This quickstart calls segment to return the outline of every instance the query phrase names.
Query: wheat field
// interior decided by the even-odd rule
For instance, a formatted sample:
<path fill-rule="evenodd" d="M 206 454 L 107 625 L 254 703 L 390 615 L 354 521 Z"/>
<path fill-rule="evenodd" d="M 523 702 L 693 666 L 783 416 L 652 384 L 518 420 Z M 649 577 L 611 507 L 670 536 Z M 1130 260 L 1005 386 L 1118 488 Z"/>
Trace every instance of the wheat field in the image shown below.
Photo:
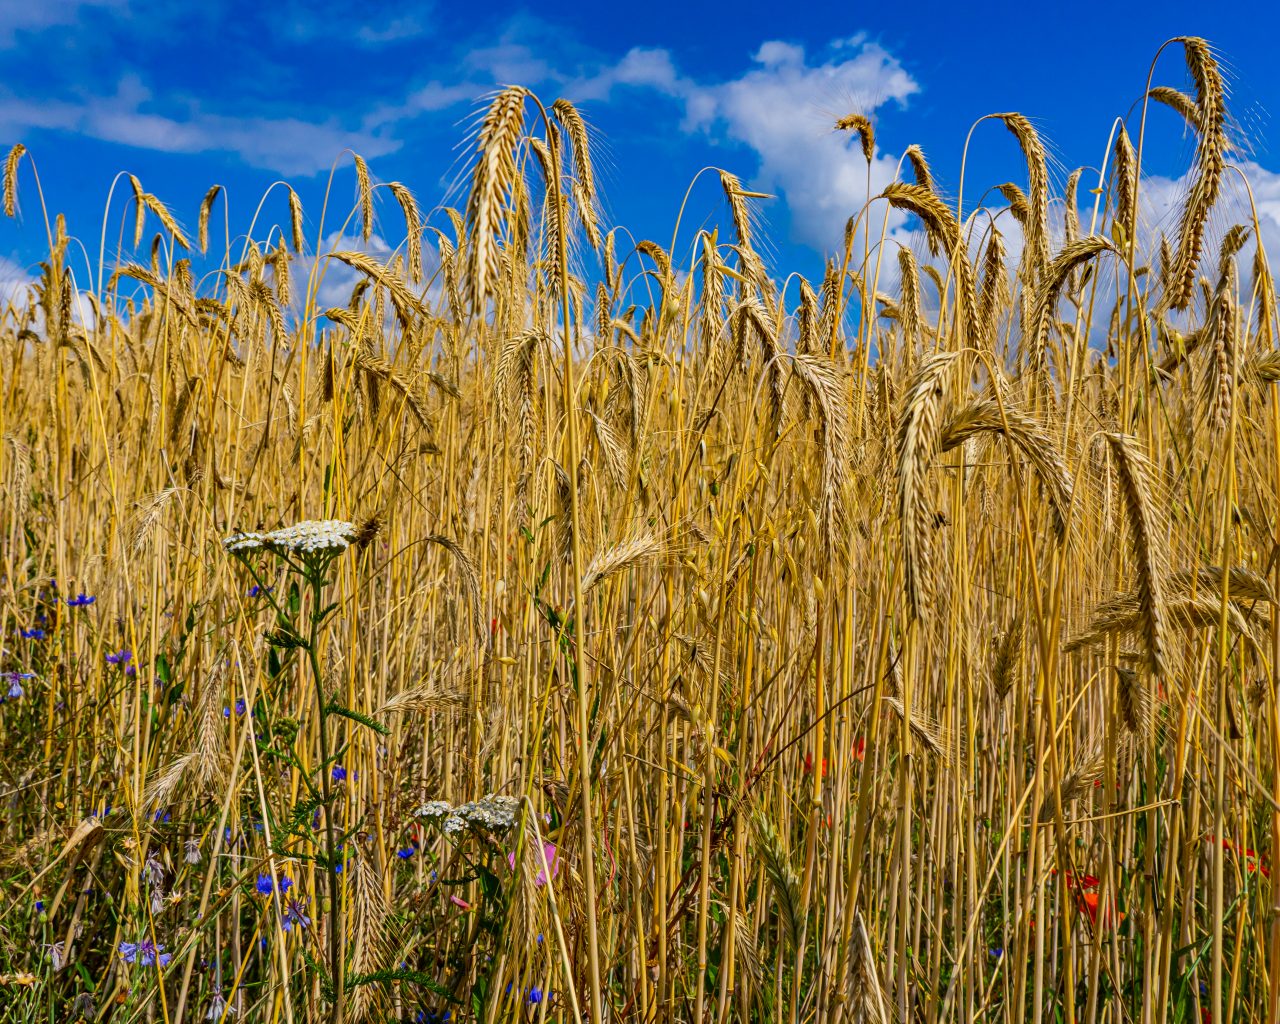
<path fill-rule="evenodd" d="M 217 185 L 197 211 L 171 210 L 132 176 L 118 178 L 102 222 L 79 236 L 47 207 L 31 154 L 15 146 L 4 171 L 4 211 L 49 236 L 38 280 L 0 320 L 0 1021 L 359 1021 L 1180 1022 L 1277 1020 L 1280 896 L 1269 877 L 1280 829 L 1276 671 L 1280 646 L 1280 360 L 1276 292 L 1252 209 L 1223 198 L 1240 184 L 1219 61 L 1201 38 L 1171 40 L 1131 116 L 1098 141 L 1098 162 L 1059 181 L 1027 116 L 992 114 L 969 144 L 1011 131 L 1025 158 L 1025 184 L 994 185 L 971 210 L 937 189 L 924 152 L 907 148 L 898 180 L 851 220 L 821 282 L 767 264 L 759 217 L 769 200 L 720 170 L 724 203 L 703 226 L 640 242 L 602 222 L 587 125 L 573 105 L 510 86 L 490 99 L 467 142 L 473 156 L 457 208 L 427 205 L 347 154 L 320 211 L 275 185 L 245 234 L 234 234 Z M 1180 209 L 1154 224 L 1143 208 L 1143 127 L 1154 103 L 1179 112 L 1194 151 Z M 874 124 L 857 112 L 838 121 L 869 166 L 877 151 Z M 887 208 L 913 215 L 911 245 L 886 230 Z M 375 222 L 398 246 L 373 250 Z"/>

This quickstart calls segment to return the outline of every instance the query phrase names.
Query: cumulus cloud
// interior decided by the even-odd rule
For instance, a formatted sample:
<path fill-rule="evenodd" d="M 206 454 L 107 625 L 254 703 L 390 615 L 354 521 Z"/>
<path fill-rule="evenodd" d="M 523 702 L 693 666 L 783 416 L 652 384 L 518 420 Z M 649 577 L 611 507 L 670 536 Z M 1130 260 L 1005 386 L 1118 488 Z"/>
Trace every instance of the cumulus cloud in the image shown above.
<path fill-rule="evenodd" d="M 895 57 L 874 43 L 854 39 L 832 46 L 825 60 L 811 63 L 802 47 L 778 41 L 764 43 L 753 58 L 757 66 L 733 81 L 695 88 L 688 97 L 687 122 L 689 128 L 723 132 L 726 137 L 752 149 L 760 161 L 753 184 L 782 195 L 790 211 L 793 238 L 823 252 L 839 247 L 846 221 L 895 177 L 898 158 L 878 152 L 871 164 L 870 194 L 867 188 L 867 166 L 855 137 L 831 130 L 835 117 L 854 111 L 872 117 L 887 104 L 903 105 L 920 88 Z M 896 214 L 891 217 L 891 229 L 903 220 Z"/>
<path fill-rule="evenodd" d="M 619 87 L 650 89 L 683 104 L 682 130 L 742 146 L 753 154 L 756 166 L 742 174 L 761 190 L 778 193 L 788 205 L 793 239 L 824 252 L 840 246 L 846 221 L 868 202 L 867 167 L 855 138 L 833 131 L 835 118 L 854 111 L 873 118 L 885 105 L 903 106 L 920 88 L 896 57 L 874 42 L 859 36 L 835 41 L 813 60 L 801 45 L 779 40 L 765 41 L 752 57 L 752 66 L 739 77 L 717 82 L 701 80 L 681 74 L 668 50 L 633 48 L 618 62 L 564 83 L 566 93 L 575 100 L 609 100 Z M 871 197 L 894 179 L 898 158 L 883 152 L 871 162 Z M 905 218 L 895 213 L 890 216 L 890 229 L 900 226 Z"/>
<path fill-rule="evenodd" d="M 1238 173 L 1228 172 L 1223 179 L 1220 198 L 1210 216 L 1206 231 L 1206 259 L 1210 265 L 1216 256 L 1216 244 L 1233 224 L 1252 226 L 1253 214 L 1249 196 L 1251 190 L 1257 213 L 1260 239 L 1274 273 L 1280 270 L 1280 173 L 1272 172 L 1252 161 L 1243 161 L 1236 165 L 1248 183 L 1248 189 Z M 1178 217 L 1191 181 L 1191 172 L 1180 177 L 1144 176 L 1140 193 L 1141 232 L 1139 242 L 1153 252 L 1157 249 L 1159 234 L 1164 233 L 1173 244 L 1177 238 Z M 1248 268 L 1242 266 L 1244 280 L 1249 280 Z M 1246 247 L 1246 252 L 1252 252 L 1253 240 Z"/>

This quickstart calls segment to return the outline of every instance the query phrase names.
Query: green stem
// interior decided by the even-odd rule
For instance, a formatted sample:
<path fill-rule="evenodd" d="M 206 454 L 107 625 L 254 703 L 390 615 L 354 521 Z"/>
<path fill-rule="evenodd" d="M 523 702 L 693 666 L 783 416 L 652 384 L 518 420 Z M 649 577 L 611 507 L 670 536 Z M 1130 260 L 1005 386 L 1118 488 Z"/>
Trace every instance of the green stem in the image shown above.
<path fill-rule="evenodd" d="M 334 997 L 331 1019 L 334 1024 L 343 1024 L 344 1016 L 345 961 L 344 938 L 345 925 L 340 876 L 337 870 L 337 846 L 333 816 L 331 770 L 329 763 L 330 747 L 327 726 L 328 715 L 318 651 L 319 632 L 322 622 L 320 613 L 324 571 L 317 569 L 308 579 L 312 587 L 312 608 L 307 650 L 314 684 L 319 715 L 319 738 L 321 753 L 321 783 L 325 815 L 325 849 L 330 899 L 329 944 L 330 971 L 334 987 Z"/>

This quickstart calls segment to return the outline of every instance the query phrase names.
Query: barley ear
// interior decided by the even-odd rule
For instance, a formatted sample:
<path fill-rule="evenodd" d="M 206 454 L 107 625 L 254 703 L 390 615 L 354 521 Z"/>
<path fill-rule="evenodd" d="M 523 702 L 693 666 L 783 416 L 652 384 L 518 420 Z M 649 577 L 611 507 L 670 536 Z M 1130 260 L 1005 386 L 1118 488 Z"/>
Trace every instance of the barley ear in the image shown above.
<path fill-rule="evenodd" d="M 874 157 L 875 140 L 874 126 L 867 116 L 858 113 L 853 113 L 836 120 L 835 129 L 839 131 L 851 131 L 858 135 L 863 156 L 869 164 Z"/>
<path fill-rule="evenodd" d="M 1164 677 L 1167 666 L 1169 624 L 1158 552 L 1162 540 L 1156 504 L 1152 494 L 1151 469 L 1136 440 L 1128 435 L 1114 433 L 1106 435 L 1115 459 L 1121 491 L 1127 514 L 1131 545 L 1137 569 L 1137 596 L 1139 625 L 1145 645 L 1146 666 L 1155 678 Z"/>
<path fill-rule="evenodd" d="M 358 198 L 361 215 L 361 236 L 363 241 L 367 243 L 372 236 L 374 210 L 371 177 L 366 161 L 358 154 L 352 153 L 357 178 Z"/>
<path fill-rule="evenodd" d="M 799 879 L 781 837 L 776 828 L 762 812 L 755 815 L 755 830 L 765 874 L 769 881 L 778 916 L 780 937 L 790 951 L 798 948 L 803 924 L 803 913 Z"/>
<path fill-rule="evenodd" d="M 17 191 L 17 170 L 22 157 L 26 152 L 26 146 L 19 142 L 11 148 L 6 161 L 3 186 L 3 199 L 5 215 L 12 218 L 16 215 Z"/>
<path fill-rule="evenodd" d="M 1217 63 L 1207 42 L 1199 37 L 1182 37 L 1188 69 L 1197 88 L 1195 126 L 1199 133 L 1193 180 L 1180 214 L 1177 246 L 1163 304 L 1177 311 L 1185 309 L 1193 296 L 1206 223 L 1211 209 L 1218 197 L 1225 166 L 1225 156 L 1228 144 L 1225 127 L 1226 116 L 1223 81 Z"/>
<path fill-rule="evenodd" d="M 213 205 L 219 194 L 223 192 L 223 186 L 215 183 L 206 193 L 200 205 L 197 234 L 198 246 L 201 253 L 207 253 L 209 236 L 209 221 Z"/>
<path fill-rule="evenodd" d="M 914 616 L 920 617 L 926 602 L 927 582 L 931 571 L 932 529 L 927 483 L 929 469 L 937 452 L 940 429 L 940 407 L 945 394 L 945 375 L 955 358 L 954 353 L 941 353 L 928 358 L 918 371 L 909 387 L 897 440 L 897 500 L 902 543 L 903 573 L 909 608 Z"/>

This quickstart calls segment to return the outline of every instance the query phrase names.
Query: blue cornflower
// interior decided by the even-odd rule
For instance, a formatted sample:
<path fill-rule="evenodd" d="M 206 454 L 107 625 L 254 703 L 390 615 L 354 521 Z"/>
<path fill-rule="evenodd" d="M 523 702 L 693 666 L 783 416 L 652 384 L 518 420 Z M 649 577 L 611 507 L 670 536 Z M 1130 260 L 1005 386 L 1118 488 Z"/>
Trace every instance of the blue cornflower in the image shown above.
<path fill-rule="evenodd" d="M 347 777 L 347 770 L 341 765 L 334 765 L 331 772 L 332 778 L 335 782 L 339 782 L 344 781 Z"/>
<path fill-rule="evenodd" d="M 416 851 L 412 846 L 396 850 L 397 857 L 403 860 L 410 859 Z"/>
<path fill-rule="evenodd" d="M 24 639 L 35 640 L 42 640 L 46 638 L 46 630 L 39 628 L 33 628 L 31 629 L 20 629 L 21 635 Z"/>
<path fill-rule="evenodd" d="M 304 929 L 310 926 L 311 920 L 305 913 L 307 901 L 300 901 L 295 898 L 289 898 L 284 912 L 282 926 L 285 932 L 291 931 L 294 926 Z"/>
<path fill-rule="evenodd" d="M 257 877 L 256 888 L 259 893 L 263 895 L 270 895 L 276 884 L 271 876 L 266 874 L 262 874 Z M 292 887 L 293 881 L 288 875 L 282 875 L 278 884 L 279 892 L 283 895 Z"/>
<path fill-rule="evenodd" d="M 10 699 L 21 699 L 24 695 L 24 690 L 22 686 L 22 680 L 34 678 L 34 673 L 25 673 L 14 671 L 4 673 L 0 673 L 0 679 L 8 680 L 9 686 L 6 696 Z"/>
<path fill-rule="evenodd" d="M 251 586 L 247 592 L 247 596 L 251 598 L 256 598 L 264 594 L 272 592 L 274 588 L 269 586 L 264 588 L 256 584 Z"/>
<path fill-rule="evenodd" d="M 132 658 L 132 651 L 128 648 L 122 648 L 119 652 L 112 654 L 107 654 L 105 657 L 106 663 L 119 666 L 128 664 Z"/>
<path fill-rule="evenodd" d="M 242 697 L 235 702 L 236 715 L 244 715 L 247 709 L 247 703 Z"/>
<path fill-rule="evenodd" d="M 140 943 L 121 942 L 117 952 L 125 962 L 132 964 L 136 962 L 140 963 L 144 966 L 153 966 L 158 962 L 160 967 L 166 967 L 172 958 L 171 954 L 165 953 L 164 946 L 155 944 L 149 939 L 145 939 Z"/>
<path fill-rule="evenodd" d="M 1002 957 L 1004 953 L 1003 947 L 993 947 L 989 949 L 990 955 L 994 958 L 998 959 Z"/>
<path fill-rule="evenodd" d="M 532 1004 L 537 1004 L 541 1002 L 543 998 L 543 991 L 538 987 L 533 985 L 528 994 L 528 1001 Z"/>
<path fill-rule="evenodd" d="M 82 607 L 90 605 L 96 602 L 96 596 L 90 596 L 80 592 L 76 597 L 67 599 L 67 605 L 70 607 Z"/>
<path fill-rule="evenodd" d="M 36 900 L 35 903 L 35 909 L 37 913 L 43 913 L 44 909 L 44 904 L 42 900 Z"/>

